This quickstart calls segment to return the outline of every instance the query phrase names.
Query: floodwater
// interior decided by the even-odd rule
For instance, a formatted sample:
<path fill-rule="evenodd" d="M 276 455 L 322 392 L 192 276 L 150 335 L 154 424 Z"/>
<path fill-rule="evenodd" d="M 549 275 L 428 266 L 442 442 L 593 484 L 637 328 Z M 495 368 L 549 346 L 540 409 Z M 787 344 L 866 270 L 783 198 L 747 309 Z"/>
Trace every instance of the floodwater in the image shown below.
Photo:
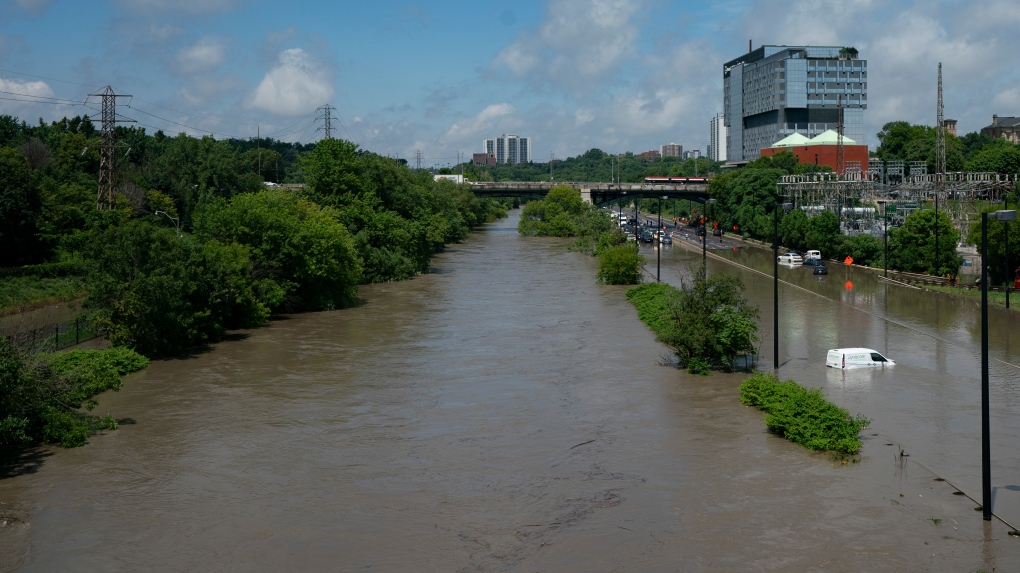
<path fill-rule="evenodd" d="M 761 412 L 740 405 L 737 388 L 744 375 L 691 376 L 661 363 L 666 354 L 623 296 L 626 288 L 594 285 L 597 260 L 567 251 L 563 240 L 520 238 L 515 213 L 435 258 L 435 272 L 410 281 L 362 287 L 363 306 L 344 310 L 291 316 L 183 360 L 160 361 L 126 379 L 124 390 L 103 396 L 97 413 L 112 413 L 123 425 L 74 450 L 42 450 L 0 483 L 0 570 L 5 571 L 804 571 L 1003 571 L 1020 569 L 1020 543 L 1000 521 L 983 522 L 974 508 L 973 470 L 979 467 L 972 327 L 953 328 L 975 312 L 964 303 L 925 302 L 915 290 L 895 294 L 856 278 L 850 295 L 835 272 L 822 284 L 799 268 L 783 277 L 822 295 L 783 286 L 781 321 L 782 375 L 825 390 L 832 400 L 873 419 L 861 458 L 845 464 L 767 433 Z M 1019 482 L 1020 448 L 1010 445 L 1016 398 L 1008 389 L 1015 372 L 997 362 L 993 366 L 995 484 L 1000 492 Z M 898 364 L 891 369 L 844 374 L 823 368 L 824 349 L 841 345 L 869 346 L 886 351 Z M 771 357 L 771 279 L 715 260 L 708 272 L 733 272 L 744 278 L 766 324 L 762 355 Z M 663 251 L 664 278 L 676 282 L 680 265 L 701 259 L 678 245 Z M 743 265 L 770 267 L 768 253 L 736 252 Z M 995 343 L 994 356 L 1008 361 L 1009 345 Z M 881 319 L 886 297 L 896 323 Z"/>

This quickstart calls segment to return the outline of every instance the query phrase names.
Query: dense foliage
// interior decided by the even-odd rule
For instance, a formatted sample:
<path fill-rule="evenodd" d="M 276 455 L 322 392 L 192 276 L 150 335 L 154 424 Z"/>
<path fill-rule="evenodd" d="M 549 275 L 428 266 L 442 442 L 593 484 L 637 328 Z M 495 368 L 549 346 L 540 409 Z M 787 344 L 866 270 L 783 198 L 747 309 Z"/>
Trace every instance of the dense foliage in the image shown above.
<path fill-rule="evenodd" d="M 656 332 L 658 339 L 673 350 L 681 366 L 700 371 L 706 366 L 733 369 L 739 356 L 752 355 L 756 349 L 759 311 L 743 297 L 744 286 L 737 277 L 722 274 L 706 277 L 703 271 L 695 271 L 682 278 L 680 288 L 658 283 L 651 283 L 630 289 L 627 294 L 629 300 L 637 307 L 640 318 Z"/>
<path fill-rule="evenodd" d="M 116 421 L 108 415 L 101 417 L 89 413 L 96 405 L 94 397 L 103 391 L 119 389 L 122 384 L 121 375 L 143 368 L 149 362 L 146 358 L 130 350 L 119 348 L 107 350 L 75 350 L 67 352 L 29 356 L 22 354 L 5 339 L 0 336 L 0 452 L 36 442 L 57 443 L 67 447 L 76 447 L 84 444 L 89 435 L 99 430 L 116 428 Z"/>
<path fill-rule="evenodd" d="M 597 279 L 600 284 L 621 285 L 637 284 L 641 282 L 641 267 L 645 260 L 644 256 L 640 255 L 636 247 L 624 243 L 603 249 L 598 255 L 599 259 L 599 267 L 597 273 Z"/>
<path fill-rule="evenodd" d="M 758 373 L 743 382 L 740 387 L 740 399 L 742 403 L 757 407 L 766 413 L 766 424 L 770 430 L 812 450 L 834 451 L 843 454 L 856 454 L 861 448 L 860 433 L 871 421 L 861 416 L 852 417 L 846 410 L 826 401 L 819 389 L 807 389 L 792 380 L 781 381 L 770 373 Z"/>

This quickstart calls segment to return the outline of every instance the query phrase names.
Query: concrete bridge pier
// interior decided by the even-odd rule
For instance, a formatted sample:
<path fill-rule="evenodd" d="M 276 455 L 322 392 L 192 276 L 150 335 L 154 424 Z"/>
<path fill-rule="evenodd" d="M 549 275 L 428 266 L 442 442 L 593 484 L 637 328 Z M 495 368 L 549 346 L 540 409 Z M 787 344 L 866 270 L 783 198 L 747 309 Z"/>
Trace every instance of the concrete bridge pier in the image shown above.
<path fill-rule="evenodd" d="M 591 196 L 591 189 L 582 187 L 580 190 L 581 198 L 584 203 L 592 204 L 593 202 Z"/>

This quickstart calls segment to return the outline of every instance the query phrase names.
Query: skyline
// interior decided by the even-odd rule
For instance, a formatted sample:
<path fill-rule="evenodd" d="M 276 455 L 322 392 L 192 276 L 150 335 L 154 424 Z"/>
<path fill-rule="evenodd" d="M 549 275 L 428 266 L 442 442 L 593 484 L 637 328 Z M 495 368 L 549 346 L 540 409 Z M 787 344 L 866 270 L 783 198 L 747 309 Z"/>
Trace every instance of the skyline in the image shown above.
<path fill-rule="evenodd" d="M 245 138 L 266 137 L 305 143 L 317 140 L 315 109 L 330 103 L 341 117 L 340 135 L 375 153 L 410 159 L 420 149 L 427 165 L 442 165 L 481 151 L 481 141 L 507 132 L 532 137 L 534 162 L 576 156 L 594 147 L 610 153 L 649 151 L 672 141 L 706 153 L 710 119 L 722 110 L 722 64 L 763 44 L 854 46 L 869 63 L 869 106 L 865 113 L 865 143 L 874 149 L 882 125 L 895 119 L 932 126 L 935 122 L 937 65 L 942 61 L 946 118 L 957 119 L 961 136 L 990 124 L 992 115 L 1020 116 L 1020 72 L 1000 55 L 1016 52 L 1020 42 L 1011 31 L 1020 21 L 1020 5 L 1005 0 L 917 2 L 726 1 L 710 4 L 656 0 L 522 0 L 511 8 L 450 0 L 421 5 L 405 2 L 345 6 L 308 4 L 282 6 L 261 0 L 111 0 L 96 4 L 55 0 L 0 0 L 0 98 L 0 114 L 11 114 L 31 124 L 95 112 L 79 104 L 86 95 L 108 85 L 134 99 L 118 102 L 118 112 L 152 132 Z M 39 105 L 18 94 L 57 99 Z"/>

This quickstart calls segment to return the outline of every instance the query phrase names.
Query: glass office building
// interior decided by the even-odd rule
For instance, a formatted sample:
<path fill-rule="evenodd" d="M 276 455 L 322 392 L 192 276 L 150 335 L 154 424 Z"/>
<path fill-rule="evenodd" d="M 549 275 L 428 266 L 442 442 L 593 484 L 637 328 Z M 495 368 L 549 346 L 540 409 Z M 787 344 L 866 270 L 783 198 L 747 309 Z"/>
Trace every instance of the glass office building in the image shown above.
<path fill-rule="evenodd" d="M 854 48 L 827 46 L 782 46 L 766 45 L 724 64 L 724 114 L 726 130 L 725 154 L 729 161 L 750 161 L 759 157 L 760 151 L 794 132 L 810 138 L 829 130 L 836 130 L 838 123 L 838 101 L 842 98 L 844 134 L 847 138 L 860 142 L 864 141 L 863 113 L 867 106 L 867 62 L 858 58 L 858 52 Z"/>

